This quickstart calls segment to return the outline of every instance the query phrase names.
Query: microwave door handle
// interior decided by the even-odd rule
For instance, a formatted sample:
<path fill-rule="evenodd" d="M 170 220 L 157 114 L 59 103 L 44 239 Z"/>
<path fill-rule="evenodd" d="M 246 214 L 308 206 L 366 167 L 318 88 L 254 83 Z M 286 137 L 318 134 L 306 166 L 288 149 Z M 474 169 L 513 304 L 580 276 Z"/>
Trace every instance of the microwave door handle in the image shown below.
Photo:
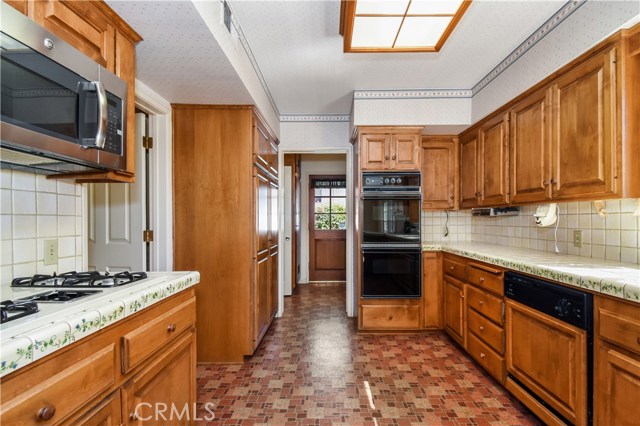
<path fill-rule="evenodd" d="M 92 83 L 95 85 L 98 101 L 98 126 L 96 134 L 95 147 L 100 149 L 104 148 L 106 142 L 106 138 L 108 114 L 107 97 L 105 89 L 103 83 L 99 81 L 96 81 Z"/>

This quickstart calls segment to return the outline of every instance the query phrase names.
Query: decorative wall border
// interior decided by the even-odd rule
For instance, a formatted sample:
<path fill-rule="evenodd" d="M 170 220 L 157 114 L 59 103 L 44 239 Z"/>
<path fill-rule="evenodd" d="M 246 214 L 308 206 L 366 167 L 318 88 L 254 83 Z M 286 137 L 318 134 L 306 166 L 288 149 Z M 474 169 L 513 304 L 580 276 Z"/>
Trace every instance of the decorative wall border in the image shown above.
<path fill-rule="evenodd" d="M 533 47 L 554 29 L 589 0 L 570 0 L 564 5 L 541 26 L 535 31 L 523 42 L 476 84 L 471 90 L 473 97 L 483 89 Z"/>
<path fill-rule="evenodd" d="M 413 99 L 436 98 L 469 98 L 473 96 L 471 90 L 457 89 L 410 89 L 406 90 L 354 90 L 354 100 L 381 99 Z"/>
<path fill-rule="evenodd" d="M 320 114 L 316 115 L 300 114 L 296 114 L 294 115 L 280 115 L 280 122 L 350 122 L 350 114 Z"/>

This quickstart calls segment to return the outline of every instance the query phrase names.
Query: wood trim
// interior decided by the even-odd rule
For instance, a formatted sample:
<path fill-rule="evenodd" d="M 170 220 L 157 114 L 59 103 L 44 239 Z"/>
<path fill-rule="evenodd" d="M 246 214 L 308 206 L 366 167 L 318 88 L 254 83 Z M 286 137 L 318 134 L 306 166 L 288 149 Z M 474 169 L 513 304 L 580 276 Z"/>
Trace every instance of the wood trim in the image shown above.
<path fill-rule="evenodd" d="M 93 0 L 91 3 L 95 6 L 109 18 L 116 26 L 119 31 L 129 39 L 132 43 L 137 43 L 143 40 L 143 38 L 125 21 L 104 1 L 100 0 L 99 1 Z"/>
<path fill-rule="evenodd" d="M 435 51 L 439 52 L 459 22 L 460 21 L 471 4 L 472 0 L 463 0 L 462 4 L 454 16 L 452 20 L 438 42 L 435 47 Z"/>

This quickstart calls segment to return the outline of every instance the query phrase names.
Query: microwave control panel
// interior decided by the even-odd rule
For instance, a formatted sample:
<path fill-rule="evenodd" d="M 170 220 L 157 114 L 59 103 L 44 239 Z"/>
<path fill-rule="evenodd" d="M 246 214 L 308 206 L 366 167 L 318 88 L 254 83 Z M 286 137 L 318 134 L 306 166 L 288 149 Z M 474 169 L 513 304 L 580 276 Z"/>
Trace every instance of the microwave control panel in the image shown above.
<path fill-rule="evenodd" d="M 123 129 L 122 102 L 124 101 L 109 93 L 107 93 L 107 101 L 108 111 L 107 128 L 105 144 L 103 150 L 104 151 L 118 155 L 123 155 Z"/>

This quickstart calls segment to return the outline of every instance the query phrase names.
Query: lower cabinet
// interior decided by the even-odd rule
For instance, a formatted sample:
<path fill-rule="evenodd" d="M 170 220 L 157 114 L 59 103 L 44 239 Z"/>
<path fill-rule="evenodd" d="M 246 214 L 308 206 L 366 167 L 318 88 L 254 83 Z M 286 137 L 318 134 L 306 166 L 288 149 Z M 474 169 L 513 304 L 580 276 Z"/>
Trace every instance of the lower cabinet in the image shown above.
<path fill-rule="evenodd" d="M 148 425 L 193 425 L 195 417 L 196 389 L 196 344 L 194 289 L 187 289 L 37 361 L 0 379 L 0 424 L 32 426 L 42 425 L 87 426 Z M 125 336 L 143 336 L 153 331 L 158 318 L 162 323 L 163 335 L 155 335 L 154 340 L 142 342 L 149 348 L 143 356 L 131 358 L 134 352 L 125 350 Z M 157 404 L 160 411 L 166 406 L 165 417 L 170 416 L 173 403 L 177 413 L 171 421 L 154 418 Z M 129 342 L 130 349 L 136 349 L 138 341 L 134 339 Z M 126 363 L 127 357 L 140 361 Z"/>
<path fill-rule="evenodd" d="M 359 314 L 360 330 L 370 330 L 374 331 L 395 330 L 399 331 L 406 330 L 418 330 L 421 328 L 420 313 L 420 305 L 405 305 L 395 304 L 393 305 L 383 304 L 381 305 L 361 305 Z"/>
<path fill-rule="evenodd" d="M 640 414 L 640 306 L 615 301 L 601 297 L 595 297 L 595 323 L 594 386 L 594 425 L 603 425 L 630 426 L 639 424 Z"/>
<path fill-rule="evenodd" d="M 155 425 L 159 424 L 182 425 L 194 425 L 196 394 L 193 384 L 196 380 L 196 360 L 195 331 L 190 331 L 183 336 L 152 361 L 123 388 L 125 425 L 144 424 Z"/>
<path fill-rule="evenodd" d="M 456 279 L 449 276 L 445 275 L 444 282 L 444 322 L 445 330 L 456 342 L 465 347 L 464 337 L 465 333 L 465 322 L 464 315 L 465 311 L 464 304 L 464 284 Z"/>

